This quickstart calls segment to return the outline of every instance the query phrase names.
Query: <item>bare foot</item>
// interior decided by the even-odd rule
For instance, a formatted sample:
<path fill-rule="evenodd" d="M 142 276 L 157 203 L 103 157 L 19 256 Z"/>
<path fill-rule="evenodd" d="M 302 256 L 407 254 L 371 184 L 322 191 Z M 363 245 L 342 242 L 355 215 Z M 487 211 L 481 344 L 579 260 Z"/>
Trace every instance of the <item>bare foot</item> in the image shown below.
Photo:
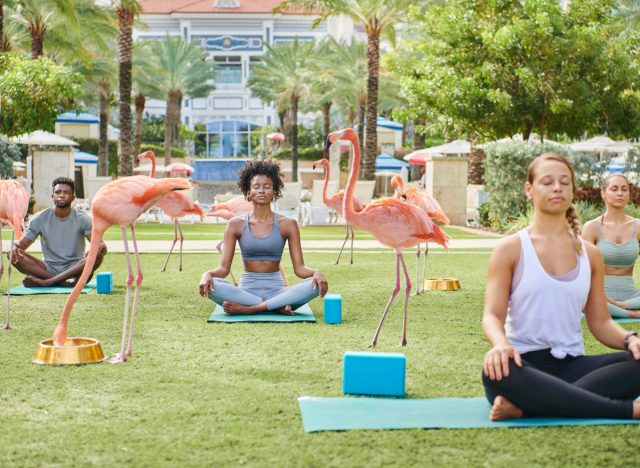
<path fill-rule="evenodd" d="M 521 418 L 523 415 L 523 411 L 508 400 L 502 396 L 497 396 L 494 401 L 489 417 L 493 421 L 498 421 L 508 419 Z"/>
<path fill-rule="evenodd" d="M 627 306 L 626 302 L 622 301 L 620 301 L 614 300 L 613 303 L 617 306 L 626 309 L 627 307 Z"/>
<path fill-rule="evenodd" d="M 224 301 L 222 305 L 225 313 L 229 315 L 250 315 L 258 312 L 251 306 L 247 306 L 239 304 L 234 302 L 228 301 Z"/>
<path fill-rule="evenodd" d="M 290 305 L 288 305 L 284 307 L 276 310 L 270 311 L 272 313 L 278 314 L 291 316 L 295 315 L 295 314 Z"/>
<path fill-rule="evenodd" d="M 26 276 L 23 280 L 22 282 L 24 286 L 29 287 L 44 287 L 49 285 L 47 284 L 46 280 L 45 280 L 31 276 Z"/>

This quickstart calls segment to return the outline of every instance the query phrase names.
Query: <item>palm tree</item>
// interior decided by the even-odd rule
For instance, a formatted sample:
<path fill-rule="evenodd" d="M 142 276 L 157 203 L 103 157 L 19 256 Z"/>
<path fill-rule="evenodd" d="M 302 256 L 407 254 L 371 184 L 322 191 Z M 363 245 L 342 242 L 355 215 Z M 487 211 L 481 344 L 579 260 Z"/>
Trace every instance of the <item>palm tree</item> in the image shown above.
<path fill-rule="evenodd" d="M 170 164 L 171 158 L 171 148 L 177 144 L 181 119 L 182 100 L 185 95 L 192 98 L 207 97 L 215 88 L 212 82 L 215 71 L 213 63 L 207 60 L 207 54 L 202 48 L 194 43 L 190 43 L 181 38 L 166 37 L 165 39 L 151 42 L 150 47 L 152 58 L 157 67 L 155 80 L 158 87 L 166 97 L 167 105 L 165 123 L 165 164 Z"/>
<path fill-rule="evenodd" d="M 293 42 L 271 46 L 265 44 L 268 52 L 261 57 L 263 63 L 255 66 L 248 84 L 254 94 L 259 95 L 266 89 L 270 90 L 269 95 L 273 97 L 277 106 L 287 100 L 290 104 L 291 128 L 291 137 L 292 175 L 293 181 L 297 181 L 298 156 L 297 127 L 299 105 L 309 96 L 309 89 L 314 73 L 314 63 L 319 60 L 319 53 L 314 41 L 299 42 L 296 38 Z M 267 101 L 273 105 L 274 101 Z"/>
<path fill-rule="evenodd" d="M 131 151 L 132 134 L 131 111 L 130 105 L 132 82 L 132 56 L 133 45 L 132 32 L 134 19 L 140 11 L 140 4 L 135 0 L 112 0 L 112 4 L 116 11 L 119 29 L 118 46 L 119 78 L 119 97 L 118 102 L 120 129 L 120 138 L 119 142 L 120 160 L 118 174 L 122 176 L 128 176 L 133 174 L 133 161 Z"/>
<path fill-rule="evenodd" d="M 27 29 L 31 42 L 31 55 L 33 59 L 43 55 L 45 38 L 53 29 L 64 28 L 68 30 L 77 28 L 79 23 L 76 8 L 76 4 L 77 0 L 20 0 L 15 2 L 10 18 L 19 25 L 21 25 Z"/>
<path fill-rule="evenodd" d="M 380 41 L 382 34 L 386 34 L 393 42 L 395 38 L 395 32 L 394 25 L 415 1 L 407 0 L 286 0 L 276 8 L 274 12 L 282 12 L 289 9 L 302 8 L 310 12 L 319 10 L 322 12 L 313 25 L 317 25 L 331 16 L 342 14 L 348 15 L 356 22 L 360 23 L 364 26 L 367 36 L 367 71 L 368 75 L 367 86 L 365 154 L 363 166 L 363 180 L 374 180 L 375 162 L 377 151 L 377 136 L 376 131 L 379 63 L 380 57 Z"/>

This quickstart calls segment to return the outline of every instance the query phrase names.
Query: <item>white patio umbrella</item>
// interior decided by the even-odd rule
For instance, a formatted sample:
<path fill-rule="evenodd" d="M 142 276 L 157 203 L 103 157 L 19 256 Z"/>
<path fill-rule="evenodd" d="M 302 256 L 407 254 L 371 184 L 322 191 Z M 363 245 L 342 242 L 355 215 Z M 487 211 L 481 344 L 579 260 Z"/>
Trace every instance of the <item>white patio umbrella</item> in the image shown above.
<path fill-rule="evenodd" d="M 408 154 L 403 159 L 413 164 L 424 164 L 428 156 L 450 154 L 469 154 L 471 151 L 471 144 L 465 140 L 454 140 L 454 141 L 441 145 L 418 150 Z"/>
<path fill-rule="evenodd" d="M 10 138 L 10 143 L 24 144 L 34 146 L 38 145 L 47 146 L 79 146 L 76 142 L 67 138 L 41 130 L 40 130 Z"/>
<path fill-rule="evenodd" d="M 606 136 L 598 136 L 585 141 L 573 143 L 569 145 L 570 149 L 574 151 L 592 152 L 601 154 L 605 152 L 618 153 L 625 153 L 633 148 L 633 145 L 627 141 L 616 141 Z"/>

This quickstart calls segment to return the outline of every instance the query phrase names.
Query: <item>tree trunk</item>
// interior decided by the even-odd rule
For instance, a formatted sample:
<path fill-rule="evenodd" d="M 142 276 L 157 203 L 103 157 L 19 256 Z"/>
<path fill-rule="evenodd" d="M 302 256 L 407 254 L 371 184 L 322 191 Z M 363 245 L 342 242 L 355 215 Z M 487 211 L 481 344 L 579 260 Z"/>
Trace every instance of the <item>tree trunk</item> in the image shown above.
<path fill-rule="evenodd" d="M 368 31 L 367 52 L 367 68 L 368 72 L 367 85 L 367 100 L 365 152 L 362 176 L 362 180 L 374 180 L 375 165 L 375 161 L 377 153 L 377 113 L 378 91 L 379 55 L 379 41 L 380 31 Z"/>
<path fill-rule="evenodd" d="M 3 23 L 4 19 L 3 10 L 3 0 L 0 0 L 0 53 L 5 52 L 9 50 L 8 38 L 5 36 L 4 31 Z"/>
<path fill-rule="evenodd" d="M 529 138 L 533 128 L 533 124 L 529 122 L 525 122 L 524 124 L 523 131 L 523 141 L 527 142 Z"/>
<path fill-rule="evenodd" d="M 350 107 L 348 112 L 347 119 L 348 123 L 348 127 L 353 128 L 354 128 L 355 124 L 355 110 L 351 107 Z"/>
<path fill-rule="evenodd" d="M 473 146 L 469 157 L 468 172 L 468 184 L 474 184 L 479 185 L 484 184 L 484 160 L 485 154 L 483 149 L 475 147 Z"/>
<path fill-rule="evenodd" d="M 322 112 L 323 118 L 323 127 L 324 139 L 327 143 L 329 136 L 331 123 L 330 120 L 330 110 L 333 102 L 327 102 L 323 104 Z M 323 158 L 329 159 L 329 148 L 327 144 L 324 143 Z"/>
<path fill-rule="evenodd" d="M 403 120 L 402 126 L 401 143 L 401 147 L 405 147 L 407 135 L 407 120 Z"/>
<path fill-rule="evenodd" d="M 109 81 L 101 81 L 99 84 L 99 134 L 98 157 L 98 176 L 107 176 L 109 171 L 108 131 L 109 117 Z"/>
<path fill-rule="evenodd" d="M 423 126 L 427 123 L 425 119 L 418 119 L 414 121 L 413 128 L 413 149 L 416 150 L 425 148 L 426 144 L 426 140 L 423 134 L 418 132 L 417 127 L 419 126 Z M 416 165 L 411 165 L 412 172 L 411 173 L 411 180 L 420 180 L 422 175 L 421 170 L 424 166 Z"/>
<path fill-rule="evenodd" d="M 291 149 L 291 158 L 292 181 L 297 183 L 298 179 L 298 143 L 297 139 L 298 135 L 298 126 L 297 128 L 299 98 L 296 94 L 291 97 Z"/>
<path fill-rule="evenodd" d="M 33 60 L 43 55 L 44 32 L 31 30 L 31 56 Z"/>
<path fill-rule="evenodd" d="M 357 132 L 361 147 L 365 141 L 364 138 L 365 121 L 366 113 L 366 100 L 359 101 L 358 112 L 357 116 L 358 118 L 358 132 Z M 361 172 L 363 167 L 364 159 L 361 159 L 360 166 L 360 170 Z"/>
<path fill-rule="evenodd" d="M 129 176 L 133 174 L 133 163 L 131 151 L 132 135 L 132 124 L 130 102 L 131 98 L 132 76 L 131 78 L 132 64 L 132 29 L 134 17 L 134 12 L 125 7 L 121 6 L 117 11 L 119 30 L 119 38 L 118 42 L 119 56 L 119 95 L 118 104 L 119 110 L 120 132 L 119 150 L 120 154 L 119 176 Z"/>
<path fill-rule="evenodd" d="M 141 93 L 137 93 L 134 100 L 135 104 L 135 122 L 134 145 L 134 150 L 133 154 L 137 155 L 141 153 L 142 125 L 143 127 L 143 115 L 145 107 L 146 101 L 145 95 Z"/>
<path fill-rule="evenodd" d="M 171 151 L 172 147 L 176 146 L 178 138 L 178 131 L 180 120 L 180 115 L 182 99 L 182 94 L 180 90 L 172 90 L 168 93 L 165 123 L 164 156 L 164 162 L 165 166 L 171 164 Z"/>

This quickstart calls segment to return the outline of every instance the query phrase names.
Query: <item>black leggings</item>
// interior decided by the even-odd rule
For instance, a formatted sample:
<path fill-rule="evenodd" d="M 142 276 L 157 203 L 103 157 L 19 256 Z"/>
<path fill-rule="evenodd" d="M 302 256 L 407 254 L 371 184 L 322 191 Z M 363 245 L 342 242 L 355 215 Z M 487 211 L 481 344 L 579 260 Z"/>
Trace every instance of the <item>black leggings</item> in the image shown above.
<path fill-rule="evenodd" d="M 640 395 L 640 361 L 636 361 L 630 352 L 622 352 L 592 356 L 568 356 L 563 359 L 558 359 L 552 356 L 550 350 L 546 349 L 522 354 L 523 367 L 518 367 L 512 359 L 509 360 L 509 376 L 500 380 L 492 380 L 483 374 L 482 379 L 488 401 L 492 404 L 496 396 L 503 396 L 523 411 L 526 417 L 557 417 L 631 419 L 633 412 L 633 400 Z"/>

